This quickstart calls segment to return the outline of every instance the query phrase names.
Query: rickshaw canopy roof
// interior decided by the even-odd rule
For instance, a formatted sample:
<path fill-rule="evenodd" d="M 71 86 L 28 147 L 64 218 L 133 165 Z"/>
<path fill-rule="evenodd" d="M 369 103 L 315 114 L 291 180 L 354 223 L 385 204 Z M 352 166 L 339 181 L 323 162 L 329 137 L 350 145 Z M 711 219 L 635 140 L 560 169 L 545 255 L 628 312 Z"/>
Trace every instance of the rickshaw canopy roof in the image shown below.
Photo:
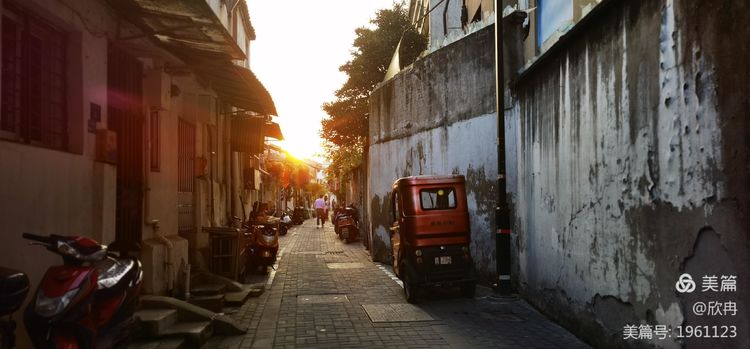
<path fill-rule="evenodd" d="M 394 188 L 401 185 L 415 186 L 420 185 L 452 184 L 461 184 L 465 183 L 465 177 L 462 175 L 421 175 L 417 176 L 402 177 L 396 180 L 393 185 Z"/>

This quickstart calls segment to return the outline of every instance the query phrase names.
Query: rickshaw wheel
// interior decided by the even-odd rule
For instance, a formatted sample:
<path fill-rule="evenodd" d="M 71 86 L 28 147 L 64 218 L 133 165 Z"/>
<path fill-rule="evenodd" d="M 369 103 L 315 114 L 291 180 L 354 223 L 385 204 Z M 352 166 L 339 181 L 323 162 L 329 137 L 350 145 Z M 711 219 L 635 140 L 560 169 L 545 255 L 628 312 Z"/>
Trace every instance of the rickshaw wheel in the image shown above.
<path fill-rule="evenodd" d="M 416 292 L 417 294 L 417 286 L 412 282 L 411 277 L 409 272 L 402 268 L 404 294 L 407 302 L 410 303 L 416 303 L 417 299 Z M 404 265 L 403 263 L 402 261 L 402 265 Z"/>
<path fill-rule="evenodd" d="M 476 283 L 472 281 L 468 282 L 466 282 L 460 285 L 462 295 L 465 297 L 469 298 L 473 298 L 475 295 L 476 287 Z"/>

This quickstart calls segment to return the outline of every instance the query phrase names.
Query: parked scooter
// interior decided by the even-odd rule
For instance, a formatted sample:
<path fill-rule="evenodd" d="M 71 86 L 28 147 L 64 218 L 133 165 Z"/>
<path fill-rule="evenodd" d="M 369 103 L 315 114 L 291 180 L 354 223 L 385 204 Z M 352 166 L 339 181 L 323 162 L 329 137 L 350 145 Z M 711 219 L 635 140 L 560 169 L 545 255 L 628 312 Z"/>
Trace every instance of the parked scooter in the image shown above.
<path fill-rule="evenodd" d="M 63 265 L 53 266 L 49 268 L 42 279 L 33 299 L 26 308 L 24 319 L 29 336 L 35 348 L 108 348 L 117 346 L 126 342 L 134 322 L 133 314 L 138 304 L 142 278 L 142 270 L 140 261 L 123 253 L 116 255 L 108 251 L 108 247 L 86 237 L 53 235 L 43 236 L 25 233 L 23 237 L 63 257 Z"/>
<path fill-rule="evenodd" d="M 288 229 L 292 227 L 292 221 L 290 212 L 286 212 L 281 210 L 276 210 L 274 216 L 279 219 L 279 224 L 278 228 L 279 232 L 279 235 L 284 236 L 288 233 Z"/>
<path fill-rule="evenodd" d="M 245 245 L 241 253 L 245 262 L 244 270 L 246 276 L 249 271 L 255 270 L 264 273 L 268 273 L 268 267 L 275 263 L 279 246 L 278 235 L 278 221 L 274 222 L 262 222 L 254 221 L 243 224 L 245 241 Z"/>
<path fill-rule="evenodd" d="M 302 207 L 297 206 L 299 207 L 295 207 L 292 217 L 292 223 L 296 225 L 301 225 L 304 221 L 306 219 L 304 213 L 305 209 Z"/>
<path fill-rule="evenodd" d="M 347 207 L 338 209 L 334 216 L 333 222 L 335 231 L 341 240 L 344 240 L 348 243 L 356 240 L 359 234 L 359 223 L 357 210 L 351 205 Z"/>
<path fill-rule="evenodd" d="M 22 304 L 29 290 L 29 281 L 27 275 L 22 272 L 8 268 L 0 267 L 0 349 L 6 349 L 15 347 L 15 335 L 16 323 L 12 316 L 14 312 L 18 310 Z"/>

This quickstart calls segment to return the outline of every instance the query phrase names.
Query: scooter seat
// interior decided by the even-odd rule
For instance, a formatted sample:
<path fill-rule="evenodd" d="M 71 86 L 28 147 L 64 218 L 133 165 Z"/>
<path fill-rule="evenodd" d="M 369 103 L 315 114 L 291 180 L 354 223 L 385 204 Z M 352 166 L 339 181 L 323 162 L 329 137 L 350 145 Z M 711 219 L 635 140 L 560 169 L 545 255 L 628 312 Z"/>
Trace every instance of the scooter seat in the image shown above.
<path fill-rule="evenodd" d="M 96 267 L 99 273 L 99 276 L 97 282 L 97 288 L 99 290 L 112 288 L 123 280 L 123 278 L 135 267 L 135 262 L 131 259 L 121 258 L 123 259 L 117 259 L 110 257 L 98 262 Z"/>
<path fill-rule="evenodd" d="M 0 315 L 5 315 L 13 313 L 21 306 L 26 295 L 29 289 L 29 281 L 27 275 L 22 272 L 8 268 L 0 267 Z"/>

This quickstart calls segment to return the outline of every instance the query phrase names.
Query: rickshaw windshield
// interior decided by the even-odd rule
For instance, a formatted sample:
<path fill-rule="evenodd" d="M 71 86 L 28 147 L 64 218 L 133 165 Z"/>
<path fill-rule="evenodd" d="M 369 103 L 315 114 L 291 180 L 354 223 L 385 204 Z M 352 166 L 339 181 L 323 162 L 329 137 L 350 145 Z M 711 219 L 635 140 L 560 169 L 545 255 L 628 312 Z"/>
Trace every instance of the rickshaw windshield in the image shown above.
<path fill-rule="evenodd" d="M 420 190 L 420 196 L 421 208 L 424 210 L 443 210 L 456 208 L 456 196 L 454 188 L 450 187 L 446 187 L 444 188 L 433 188 Z"/>

